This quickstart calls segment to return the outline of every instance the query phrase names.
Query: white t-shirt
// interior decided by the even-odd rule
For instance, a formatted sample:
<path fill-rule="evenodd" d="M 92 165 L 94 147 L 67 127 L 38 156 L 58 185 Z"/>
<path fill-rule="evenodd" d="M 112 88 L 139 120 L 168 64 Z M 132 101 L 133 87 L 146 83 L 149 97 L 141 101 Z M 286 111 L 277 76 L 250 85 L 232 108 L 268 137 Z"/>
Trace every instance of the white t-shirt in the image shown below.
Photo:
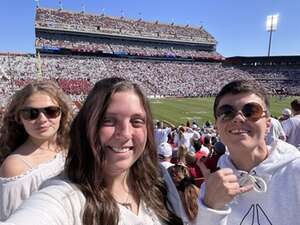
<path fill-rule="evenodd" d="M 167 127 L 168 128 L 158 128 L 154 129 L 154 136 L 156 145 L 158 146 L 162 143 L 166 143 L 168 140 L 168 136 L 171 131 L 171 128 Z"/>
<path fill-rule="evenodd" d="M 267 145 L 270 145 L 274 140 L 278 139 L 285 140 L 286 136 L 286 135 L 280 122 L 276 119 L 271 117 L 271 126 L 269 131 L 266 137 L 266 141 Z"/>
<path fill-rule="evenodd" d="M 297 115 L 292 117 L 287 120 L 283 121 L 282 124 L 284 130 L 287 137 L 287 142 L 295 146 L 299 149 L 300 149 L 300 115 Z"/>

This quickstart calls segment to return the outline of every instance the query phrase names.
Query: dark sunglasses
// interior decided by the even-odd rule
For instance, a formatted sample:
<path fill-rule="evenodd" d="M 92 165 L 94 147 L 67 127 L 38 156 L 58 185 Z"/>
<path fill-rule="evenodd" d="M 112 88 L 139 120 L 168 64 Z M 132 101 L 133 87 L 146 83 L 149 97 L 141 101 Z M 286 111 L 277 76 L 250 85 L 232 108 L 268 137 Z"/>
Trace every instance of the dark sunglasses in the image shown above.
<path fill-rule="evenodd" d="M 240 110 L 243 116 L 247 119 L 254 122 L 263 117 L 263 113 L 266 113 L 267 111 L 268 110 L 264 110 L 262 106 L 260 104 L 252 102 L 253 103 L 248 103 L 243 106 L 241 110 Z M 236 116 L 239 111 L 231 105 L 223 105 L 217 109 L 216 112 L 216 116 L 217 118 L 221 118 L 223 121 L 227 121 L 231 120 Z"/>
<path fill-rule="evenodd" d="M 61 111 L 60 107 L 54 106 L 48 106 L 50 107 L 40 108 L 27 107 L 25 108 L 20 110 L 20 114 L 24 120 L 34 120 L 38 118 L 41 112 L 48 118 L 52 119 L 56 118 L 60 115 Z"/>

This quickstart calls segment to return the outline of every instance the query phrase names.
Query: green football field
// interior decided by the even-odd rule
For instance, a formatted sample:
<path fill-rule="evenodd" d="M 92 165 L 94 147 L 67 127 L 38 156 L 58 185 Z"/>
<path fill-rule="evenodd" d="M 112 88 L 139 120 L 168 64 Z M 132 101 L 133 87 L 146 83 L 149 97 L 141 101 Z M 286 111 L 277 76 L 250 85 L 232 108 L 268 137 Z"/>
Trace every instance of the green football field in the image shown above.
<path fill-rule="evenodd" d="M 155 120 L 166 120 L 171 122 L 176 125 L 183 123 L 185 124 L 187 120 L 197 122 L 199 125 L 203 123 L 208 120 L 213 122 L 213 104 L 214 98 L 211 97 L 207 98 L 175 98 L 153 99 L 150 100 L 152 110 Z M 287 97 L 283 98 L 275 97 L 271 97 L 270 100 L 271 111 L 272 115 L 276 116 L 280 116 L 283 109 L 286 108 L 290 108 L 290 102 L 296 97 Z"/>

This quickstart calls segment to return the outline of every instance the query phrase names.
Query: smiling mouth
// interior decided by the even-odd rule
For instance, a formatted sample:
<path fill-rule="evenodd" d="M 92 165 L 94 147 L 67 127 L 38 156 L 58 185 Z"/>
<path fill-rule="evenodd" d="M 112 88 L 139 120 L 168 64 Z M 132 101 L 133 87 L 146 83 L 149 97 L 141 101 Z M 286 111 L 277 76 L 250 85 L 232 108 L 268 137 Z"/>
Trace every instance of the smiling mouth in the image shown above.
<path fill-rule="evenodd" d="M 108 146 L 111 150 L 117 153 L 122 153 L 129 152 L 127 151 L 133 150 L 133 147 L 122 147 L 120 148 L 116 147 L 112 147 Z"/>
<path fill-rule="evenodd" d="M 236 129 L 228 131 L 232 134 L 238 134 L 236 135 L 241 134 L 246 134 L 250 132 L 250 131 L 242 129 Z"/>

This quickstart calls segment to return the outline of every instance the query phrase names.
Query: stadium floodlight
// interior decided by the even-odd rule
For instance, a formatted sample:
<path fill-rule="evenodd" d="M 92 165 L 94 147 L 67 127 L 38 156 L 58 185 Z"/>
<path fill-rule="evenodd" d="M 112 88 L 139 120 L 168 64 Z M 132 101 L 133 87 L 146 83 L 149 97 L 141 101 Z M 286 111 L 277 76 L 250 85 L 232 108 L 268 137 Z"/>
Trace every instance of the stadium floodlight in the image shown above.
<path fill-rule="evenodd" d="M 59 9 L 62 10 L 63 10 L 63 5 L 62 1 L 63 0 L 59 1 Z"/>
<path fill-rule="evenodd" d="M 39 6 L 39 0 L 35 0 L 36 4 L 37 9 Z"/>
<path fill-rule="evenodd" d="M 270 56 L 271 44 L 272 39 L 272 35 L 273 31 L 276 31 L 277 30 L 278 20 L 279 15 L 277 14 L 273 15 L 271 15 L 267 16 L 266 25 L 266 29 L 269 33 L 270 31 L 269 39 L 268 56 Z"/>
<path fill-rule="evenodd" d="M 85 4 L 81 4 L 82 11 L 80 12 L 85 13 Z"/>

